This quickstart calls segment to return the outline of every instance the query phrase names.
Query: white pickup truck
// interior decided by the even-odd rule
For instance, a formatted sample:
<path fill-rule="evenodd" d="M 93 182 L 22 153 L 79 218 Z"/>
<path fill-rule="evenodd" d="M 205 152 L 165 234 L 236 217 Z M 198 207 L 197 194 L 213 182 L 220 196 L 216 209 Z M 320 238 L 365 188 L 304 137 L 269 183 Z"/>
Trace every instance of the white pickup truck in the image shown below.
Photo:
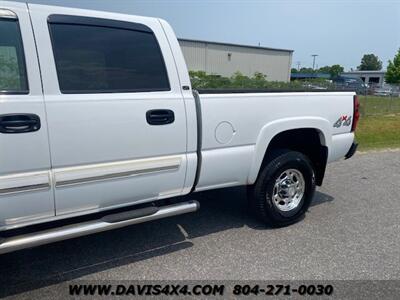
<path fill-rule="evenodd" d="M 160 19 L 88 10 L 0 1 L 0 253 L 7 252 L 197 210 L 199 202 L 177 197 L 200 191 L 243 185 L 248 186 L 248 197 L 258 217 L 273 226 L 283 226 L 293 223 L 303 215 L 311 202 L 316 185 L 321 185 L 327 163 L 352 156 L 355 152 L 354 133 L 359 114 L 357 96 L 352 92 L 328 92 L 202 91 L 193 91 L 183 55 L 174 33 L 168 23 Z"/>

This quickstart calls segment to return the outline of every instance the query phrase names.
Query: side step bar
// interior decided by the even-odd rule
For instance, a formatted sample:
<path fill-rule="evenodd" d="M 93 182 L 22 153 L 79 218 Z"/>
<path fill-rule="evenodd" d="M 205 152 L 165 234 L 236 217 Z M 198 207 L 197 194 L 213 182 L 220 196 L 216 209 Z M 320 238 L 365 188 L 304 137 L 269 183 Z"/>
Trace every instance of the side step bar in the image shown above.
<path fill-rule="evenodd" d="M 131 215 L 129 219 L 126 217 L 130 215 L 125 212 L 125 213 L 106 216 L 101 219 L 54 228 L 42 231 L 3 239 L 0 239 L 0 254 L 37 246 L 91 234 L 145 222 L 182 214 L 197 211 L 201 205 L 196 201 L 192 200 L 162 207 L 156 208 L 152 211 L 147 210 L 142 213 L 135 213 L 135 211 L 131 211 Z"/>

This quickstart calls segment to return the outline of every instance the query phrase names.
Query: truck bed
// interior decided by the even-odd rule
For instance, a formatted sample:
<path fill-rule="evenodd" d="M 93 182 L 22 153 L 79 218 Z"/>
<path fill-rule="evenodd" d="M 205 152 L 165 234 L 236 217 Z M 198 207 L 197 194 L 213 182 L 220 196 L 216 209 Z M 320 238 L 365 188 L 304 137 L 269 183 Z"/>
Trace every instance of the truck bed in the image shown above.
<path fill-rule="evenodd" d="M 218 187 L 223 187 L 254 183 L 257 175 L 255 171 L 261 163 L 268 144 L 276 133 L 286 130 L 305 128 L 317 128 L 322 143 L 330 149 L 328 156 L 328 162 L 337 160 L 345 156 L 354 139 L 354 135 L 351 131 L 351 126 L 334 127 L 335 122 L 344 116 L 351 117 L 353 113 L 353 104 L 351 100 L 355 92 L 265 92 L 261 90 L 236 90 L 226 89 L 224 90 L 200 90 L 200 98 L 202 122 L 202 144 L 201 148 L 202 162 L 201 170 L 196 190 L 205 190 Z"/>

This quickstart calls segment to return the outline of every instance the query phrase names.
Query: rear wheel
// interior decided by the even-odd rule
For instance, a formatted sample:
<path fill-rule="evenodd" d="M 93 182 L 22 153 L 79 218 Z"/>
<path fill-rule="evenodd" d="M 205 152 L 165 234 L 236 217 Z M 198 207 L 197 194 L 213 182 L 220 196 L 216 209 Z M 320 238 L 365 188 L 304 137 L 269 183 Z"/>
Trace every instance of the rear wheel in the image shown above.
<path fill-rule="evenodd" d="M 252 207 L 256 214 L 261 220 L 270 225 L 276 227 L 287 226 L 297 221 L 304 215 L 312 200 L 315 190 L 315 178 L 313 166 L 309 159 L 303 154 L 299 152 L 287 150 L 279 150 L 273 152 L 269 161 L 263 167 L 254 185 L 249 188 L 249 198 L 252 203 Z"/>

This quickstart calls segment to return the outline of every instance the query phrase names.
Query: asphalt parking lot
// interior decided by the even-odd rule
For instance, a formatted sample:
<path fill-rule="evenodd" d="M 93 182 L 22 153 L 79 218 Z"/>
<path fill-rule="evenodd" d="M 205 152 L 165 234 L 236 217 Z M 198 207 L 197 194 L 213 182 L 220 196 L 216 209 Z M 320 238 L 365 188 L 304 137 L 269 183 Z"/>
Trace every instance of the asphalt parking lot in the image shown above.
<path fill-rule="evenodd" d="M 305 219 L 287 228 L 271 229 L 258 222 L 248 212 L 244 187 L 203 193 L 196 195 L 202 206 L 199 212 L 133 226 L 126 228 L 12 253 L 0 256 L 0 296 L 15 296 L 35 299 L 43 291 L 72 280 L 114 280 L 235 279 L 253 279 L 257 280 L 290 279 L 400 279 L 400 150 L 355 155 L 352 159 L 329 165 L 323 187 L 319 189 Z"/>

